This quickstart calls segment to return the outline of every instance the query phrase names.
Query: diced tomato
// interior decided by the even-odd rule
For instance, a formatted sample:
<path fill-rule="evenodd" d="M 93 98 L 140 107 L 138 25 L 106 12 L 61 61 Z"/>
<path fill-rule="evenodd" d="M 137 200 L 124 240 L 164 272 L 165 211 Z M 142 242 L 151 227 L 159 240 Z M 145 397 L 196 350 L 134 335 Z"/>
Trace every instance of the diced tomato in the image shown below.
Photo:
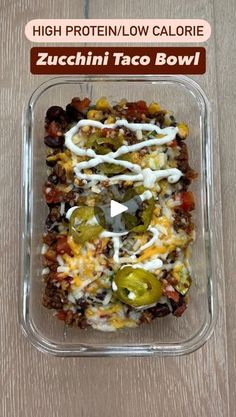
<path fill-rule="evenodd" d="M 175 139 L 167 145 L 170 147 L 174 147 L 173 148 L 177 146 L 177 142 Z"/>
<path fill-rule="evenodd" d="M 186 310 L 187 306 L 186 304 L 183 304 L 177 308 L 174 313 L 175 316 L 178 317 L 182 316 L 183 312 Z"/>
<path fill-rule="evenodd" d="M 45 187 L 44 191 L 45 195 L 46 202 L 49 204 L 56 203 L 58 203 L 62 201 L 62 196 L 63 198 L 62 192 L 51 186 L 49 187 Z"/>
<path fill-rule="evenodd" d="M 138 101 L 137 100 L 136 106 L 137 104 L 137 109 L 144 113 L 146 113 L 148 109 L 146 102 L 142 100 Z"/>
<path fill-rule="evenodd" d="M 55 121 L 52 121 L 47 127 L 46 131 L 47 135 L 52 137 L 55 138 L 62 135 L 62 133 L 60 129 Z"/>
<path fill-rule="evenodd" d="M 56 250 L 57 254 L 63 255 L 64 254 L 72 255 L 72 252 L 67 242 L 67 237 L 65 236 L 59 236 L 56 245 Z"/>
<path fill-rule="evenodd" d="M 179 194 L 181 195 L 179 196 L 181 201 L 181 205 L 177 207 L 184 209 L 182 210 L 186 211 L 190 211 L 194 210 L 195 206 L 195 202 L 193 193 L 190 191 L 186 191 Z"/>
<path fill-rule="evenodd" d="M 49 248 L 47 252 L 44 255 L 44 256 L 48 261 L 55 262 L 56 260 L 56 252 L 52 249 Z"/>
<path fill-rule="evenodd" d="M 66 317 L 67 317 L 67 313 L 65 311 L 61 310 L 62 311 L 58 311 L 56 314 L 56 317 L 60 320 L 65 321 Z"/>
<path fill-rule="evenodd" d="M 89 105 L 91 101 L 87 98 L 85 98 L 81 100 L 78 98 L 74 98 L 72 101 L 72 106 L 78 110 L 80 112 L 89 107 Z"/>
<path fill-rule="evenodd" d="M 170 299 L 171 299 L 177 303 L 179 302 L 179 293 L 176 291 L 175 291 L 173 287 L 169 285 L 169 286 L 165 288 L 163 292 L 166 297 Z"/>
<path fill-rule="evenodd" d="M 140 101 L 134 102 L 130 102 L 126 103 L 127 107 L 128 107 L 127 114 L 130 116 L 134 116 L 138 114 L 145 114 L 148 112 L 148 108 L 146 102 L 141 100 Z"/>
<path fill-rule="evenodd" d="M 101 131 L 102 136 L 104 137 L 108 136 L 110 132 L 115 130 L 116 129 L 107 128 L 103 128 Z"/>

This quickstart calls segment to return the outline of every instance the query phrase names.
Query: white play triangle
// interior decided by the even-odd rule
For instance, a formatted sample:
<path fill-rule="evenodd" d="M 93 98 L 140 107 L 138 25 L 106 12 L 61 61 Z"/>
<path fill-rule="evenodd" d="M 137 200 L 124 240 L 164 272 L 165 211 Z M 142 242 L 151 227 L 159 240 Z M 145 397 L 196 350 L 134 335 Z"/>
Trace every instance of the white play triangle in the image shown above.
<path fill-rule="evenodd" d="M 128 210 L 128 207 L 116 201 L 112 200 L 111 199 L 110 208 L 110 216 L 113 217 L 114 217 Z"/>

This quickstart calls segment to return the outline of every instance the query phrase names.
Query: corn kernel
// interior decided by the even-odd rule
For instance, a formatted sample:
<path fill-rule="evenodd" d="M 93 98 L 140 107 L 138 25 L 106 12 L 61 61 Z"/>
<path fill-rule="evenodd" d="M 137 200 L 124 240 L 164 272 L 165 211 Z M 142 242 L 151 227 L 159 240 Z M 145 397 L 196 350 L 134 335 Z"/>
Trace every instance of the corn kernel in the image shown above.
<path fill-rule="evenodd" d="M 96 110 L 93 109 L 89 110 L 87 114 L 87 118 L 91 120 L 96 120 L 98 121 L 102 119 L 103 117 L 103 112 L 99 110 Z"/>
<path fill-rule="evenodd" d="M 179 135 L 181 139 L 186 139 L 187 135 L 188 137 L 189 131 L 188 126 L 184 123 L 180 123 L 177 125 L 178 129 L 178 135 Z"/>
<path fill-rule="evenodd" d="M 110 105 L 106 97 L 101 97 L 101 98 L 97 100 L 96 105 L 96 109 L 99 110 L 108 110 L 110 107 Z"/>
<path fill-rule="evenodd" d="M 90 126 L 83 126 L 81 129 L 83 133 L 88 133 L 90 130 Z"/>
<path fill-rule="evenodd" d="M 105 122 L 103 123 L 106 124 L 111 124 L 115 123 L 116 120 L 114 116 L 109 115 Z"/>
<path fill-rule="evenodd" d="M 127 99 L 123 98 L 118 102 L 118 106 L 120 107 L 124 107 L 126 105 L 127 101 Z"/>
<path fill-rule="evenodd" d="M 153 115 L 161 110 L 161 108 L 159 104 L 155 102 L 153 102 L 149 105 L 148 110 L 148 112 L 152 115 Z"/>

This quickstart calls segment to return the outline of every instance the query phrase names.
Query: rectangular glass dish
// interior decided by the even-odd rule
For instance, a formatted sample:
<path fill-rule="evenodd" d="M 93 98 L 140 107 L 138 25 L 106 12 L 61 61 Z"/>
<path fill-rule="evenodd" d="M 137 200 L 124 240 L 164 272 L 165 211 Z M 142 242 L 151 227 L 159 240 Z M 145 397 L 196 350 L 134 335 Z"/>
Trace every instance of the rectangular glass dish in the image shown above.
<path fill-rule="evenodd" d="M 212 333 L 216 319 L 216 269 L 213 261 L 214 257 L 213 241 L 215 233 L 214 226 L 210 221 L 210 214 L 213 207 L 214 193 L 212 181 L 212 145 L 209 104 L 204 93 L 197 83 L 187 77 L 179 76 L 94 76 L 60 77 L 54 78 L 40 85 L 32 95 L 25 111 L 23 123 L 22 188 L 21 273 L 22 277 L 20 319 L 23 330 L 33 345 L 42 351 L 61 356 L 124 356 L 179 355 L 192 352 L 204 344 Z M 193 214 L 193 220 L 196 226 L 196 240 L 193 246 L 191 260 L 193 283 L 190 292 L 189 307 L 180 319 L 170 315 L 164 318 L 157 318 L 149 324 L 132 329 L 128 329 L 110 333 L 97 331 L 92 329 L 84 330 L 74 327 L 67 327 L 53 316 L 52 312 L 43 307 L 41 303 L 43 286 L 41 273 L 42 269 L 41 256 L 42 235 L 48 210 L 43 197 L 42 187 L 47 175 L 45 162 L 46 150 L 43 139 L 44 119 L 47 109 L 53 105 L 65 106 L 74 96 L 89 97 L 93 102 L 103 95 L 112 103 L 125 97 L 129 101 L 144 100 L 148 102 L 157 101 L 164 109 L 173 110 L 176 120 L 186 122 L 191 132 L 187 140 L 190 165 L 198 174 L 197 180 L 192 183 L 191 188 L 195 195 L 196 208 Z"/>

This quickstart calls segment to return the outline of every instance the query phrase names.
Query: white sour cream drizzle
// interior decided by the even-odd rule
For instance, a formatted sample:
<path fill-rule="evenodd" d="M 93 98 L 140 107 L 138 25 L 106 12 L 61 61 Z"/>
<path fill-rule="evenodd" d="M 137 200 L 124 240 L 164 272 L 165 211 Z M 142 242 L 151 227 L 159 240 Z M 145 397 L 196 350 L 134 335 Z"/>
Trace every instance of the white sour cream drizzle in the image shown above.
<path fill-rule="evenodd" d="M 153 234 L 153 237 L 145 244 L 138 249 L 134 254 L 134 255 L 138 254 L 148 248 L 152 246 L 157 240 L 159 236 L 159 233 L 157 229 L 153 227 L 149 227 L 148 230 L 149 231 Z"/>
<path fill-rule="evenodd" d="M 128 161 L 123 161 L 117 160 L 117 158 L 127 153 L 141 150 L 143 147 L 157 145 L 162 145 L 172 141 L 175 137 L 178 131 L 178 127 L 170 127 L 163 129 L 151 123 L 130 123 L 125 120 L 119 120 L 115 123 L 105 125 L 100 122 L 92 120 L 85 119 L 80 121 L 71 129 L 65 134 L 65 146 L 78 156 L 86 156 L 93 159 L 76 164 L 74 169 L 77 177 L 82 180 L 97 181 L 109 181 L 109 183 L 114 184 L 120 181 L 139 181 L 143 182 L 144 186 L 148 188 L 152 188 L 157 180 L 168 178 L 169 183 L 174 183 L 178 181 L 182 175 L 182 172 L 176 168 L 164 170 L 153 171 L 149 168 L 143 169 L 137 164 L 134 164 Z M 131 145 L 123 145 L 115 152 L 111 152 L 105 155 L 97 155 L 96 152 L 91 149 L 82 149 L 73 143 L 73 137 L 81 126 L 89 126 L 102 129 L 105 128 L 115 128 L 123 125 L 133 131 L 143 130 L 148 131 L 153 131 L 166 135 L 162 138 L 153 138 Z M 92 174 L 85 174 L 81 172 L 82 170 L 92 168 L 102 163 L 106 163 L 120 165 L 132 171 L 134 174 L 115 175 L 109 179 L 106 175 Z"/>
<path fill-rule="evenodd" d="M 79 128 L 85 126 L 89 126 L 101 129 L 107 128 L 112 129 L 120 126 L 124 126 L 133 131 L 143 130 L 146 131 L 155 131 L 156 133 L 165 135 L 165 137 L 158 139 L 156 138 L 152 140 L 144 141 L 134 145 L 120 147 L 117 152 L 111 152 L 106 155 L 115 158 L 130 151 L 133 152 L 142 149 L 148 142 L 152 142 L 151 146 L 156 144 L 161 145 L 172 141 L 175 137 L 178 131 L 178 127 L 169 127 L 162 129 L 154 124 L 148 123 L 130 123 L 124 119 L 116 121 L 116 123 L 112 124 L 104 124 L 100 122 L 92 120 L 86 119 L 81 120 L 65 134 L 65 146 L 71 150 L 75 154 L 80 156 L 97 157 L 96 153 L 90 149 L 82 149 L 75 145 L 72 140 L 74 135 L 78 132 Z"/>
<path fill-rule="evenodd" d="M 141 268 L 145 270 L 152 271 L 157 270 L 155 269 L 160 269 L 163 265 L 163 264 L 162 260 L 158 259 L 153 259 L 155 260 L 148 261 L 148 262 L 132 264 L 126 264 L 121 267 L 123 268 L 127 266 L 130 266 L 135 269 L 137 268 Z"/>
<path fill-rule="evenodd" d="M 140 199 L 143 201 L 151 199 L 153 196 L 151 192 L 152 191 L 146 190 L 143 194 L 139 195 Z"/>
<path fill-rule="evenodd" d="M 136 152 L 147 146 L 160 145 L 166 144 L 172 141 L 175 137 L 178 131 L 178 127 L 170 127 L 163 129 L 151 123 L 130 123 L 126 120 L 119 120 L 112 124 L 104 124 L 95 120 L 84 119 L 79 122 L 65 134 L 65 146 L 74 154 L 80 156 L 88 156 L 91 160 L 82 162 L 76 164 L 74 170 L 77 177 L 82 180 L 95 181 L 109 181 L 110 184 L 114 184 L 120 181 L 135 181 L 142 182 L 145 188 L 153 188 L 156 181 L 167 178 L 169 183 L 177 183 L 182 176 L 182 172 L 176 168 L 154 171 L 149 168 L 143 169 L 137 164 L 122 160 L 116 160 L 121 156 L 130 152 Z M 135 132 L 141 140 L 142 131 L 154 131 L 158 134 L 165 135 L 161 138 L 150 137 L 150 139 L 131 145 L 123 145 L 115 152 L 110 152 L 105 155 L 97 155 L 95 151 L 91 149 L 82 149 L 73 142 L 74 135 L 78 132 L 79 128 L 85 126 L 90 126 L 96 128 L 102 129 L 106 128 L 111 129 L 119 127 L 126 127 L 130 130 Z M 80 171 L 94 167 L 102 163 L 106 163 L 123 166 L 133 172 L 130 174 L 123 174 L 110 177 L 98 174 L 85 174 Z M 115 233 L 107 231 L 103 231 L 99 237 L 111 237 L 113 241 L 114 253 L 113 258 L 115 263 L 119 263 L 120 237 L 128 234 L 128 232 L 120 233 Z M 142 264 L 132 264 L 132 267 L 137 268 L 141 267 L 147 270 L 154 270 L 162 267 L 163 263 L 160 259 L 156 259 Z M 158 232 L 155 228 L 149 227 L 149 229 L 153 234 L 152 239 L 140 248 L 134 255 L 153 245 L 158 238 Z M 140 197 L 143 201 L 152 197 L 152 193 L 148 189 Z M 66 216 L 69 219 L 72 213 L 77 207 L 73 207 L 67 211 Z"/>
<path fill-rule="evenodd" d="M 114 262 L 119 263 L 119 258 L 120 242 L 120 238 L 116 236 L 112 238 L 113 243 L 113 247 L 114 251 L 113 258 Z"/>
<path fill-rule="evenodd" d="M 178 182 L 182 175 L 182 172 L 176 168 L 172 168 L 164 170 L 153 171 L 149 168 L 142 169 L 140 174 L 132 175 L 127 174 L 119 175 L 114 176 L 109 178 L 105 175 L 93 174 L 83 174 L 79 171 L 78 171 L 76 166 L 75 171 L 77 177 L 82 180 L 97 181 L 107 181 L 111 184 L 118 183 L 120 181 L 124 181 L 143 182 L 143 185 L 148 188 L 153 188 L 156 181 L 164 178 L 168 178 L 168 182 L 173 183 Z"/>
<path fill-rule="evenodd" d="M 75 206 L 71 207 L 71 208 L 67 210 L 66 215 L 66 217 L 69 221 L 70 219 L 70 218 L 73 212 L 78 208 L 80 207 L 78 206 Z"/>

